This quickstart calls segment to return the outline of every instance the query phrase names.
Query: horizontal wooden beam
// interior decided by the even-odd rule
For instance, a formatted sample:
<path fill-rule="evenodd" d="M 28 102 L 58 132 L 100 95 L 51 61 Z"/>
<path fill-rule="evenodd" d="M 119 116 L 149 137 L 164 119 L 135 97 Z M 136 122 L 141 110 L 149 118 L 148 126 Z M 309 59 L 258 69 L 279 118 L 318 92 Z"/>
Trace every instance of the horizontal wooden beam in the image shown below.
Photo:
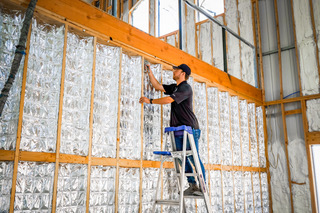
<path fill-rule="evenodd" d="M 45 0 L 38 0 L 36 11 L 44 10 L 49 14 L 54 15 L 67 21 L 77 25 L 85 29 L 104 35 L 109 36 L 112 41 L 125 47 L 135 49 L 153 57 L 155 59 L 162 61 L 171 65 L 178 65 L 182 63 L 186 63 L 190 66 L 192 73 L 203 77 L 213 83 L 219 88 L 220 84 L 226 91 L 236 91 L 240 96 L 243 95 L 253 101 L 258 103 L 262 103 L 262 91 L 232 76 L 229 76 L 224 72 L 217 68 L 190 55 L 179 49 L 174 47 L 169 44 L 138 29 L 133 27 L 126 23 L 96 8 L 91 6 L 80 0 L 53 0 L 49 1 Z M 9 0 L 26 7 L 30 0 Z"/>
<path fill-rule="evenodd" d="M 285 111 L 285 116 L 296 114 L 298 114 L 302 113 L 302 110 L 300 109 L 297 109 L 293 110 Z"/>
<path fill-rule="evenodd" d="M 308 132 L 307 135 L 307 141 L 308 145 L 313 145 L 320 144 L 320 132 Z"/>
<path fill-rule="evenodd" d="M 283 103 L 287 103 L 296 102 L 303 100 L 307 100 L 316 99 L 320 98 L 320 94 L 314 94 L 316 95 L 311 95 L 298 97 L 286 99 L 279 100 L 266 102 L 263 104 L 266 106 L 275 105 Z"/>
<path fill-rule="evenodd" d="M 56 153 L 34 152 L 24 151 L 20 151 L 19 160 L 22 161 L 47 162 L 56 162 Z M 213 170 L 236 171 L 241 171 L 266 172 L 265 168 L 252 167 L 230 166 L 220 165 L 206 164 L 205 167 L 206 170 Z M 67 163 L 88 164 L 88 156 L 84 156 L 65 154 L 59 154 L 59 163 Z M 91 165 L 94 166 L 100 165 L 103 166 L 117 166 L 117 158 L 105 158 L 91 157 Z M 137 168 L 141 167 L 140 166 L 140 160 L 119 159 L 119 167 Z M 0 150 L 0 161 L 13 161 L 14 157 L 15 151 Z M 160 168 L 160 161 L 149 161 L 145 160 L 141 162 L 143 168 Z M 163 168 L 174 168 L 173 162 L 164 162 Z"/>

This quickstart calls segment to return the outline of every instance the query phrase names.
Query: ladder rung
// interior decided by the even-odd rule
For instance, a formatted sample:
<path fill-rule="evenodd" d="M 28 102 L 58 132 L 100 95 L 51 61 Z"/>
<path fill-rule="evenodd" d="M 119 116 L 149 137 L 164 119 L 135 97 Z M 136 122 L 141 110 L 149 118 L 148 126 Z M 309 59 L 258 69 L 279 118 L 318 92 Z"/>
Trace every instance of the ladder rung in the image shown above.
<path fill-rule="evenodd" d="M 198 173 L 185 173 L 185 176 L 198 176 Z M 180 176 L 182 174 L 178 173 L 177 172 L 177 176 Z"/>
<path fill-rule="evenodd" d="M 171 200 L 156 200 L 156 204 L 161 205 L 179 205 L 179 201 Z"/>
<path fill-rule="evenodd" d="M 204 195 L 199 196 L 197 195 L 188 195 L 184 196 L 184 198 L 193 199 L 204 199 Z"/>
<path fill-rule="evenodd" d="M 172 157 L 176 157 L 174 158 L 181 157 L 183 155 L 183 151 L 171 151 L 171 153 Z M 193 155 L 192 150 L 187 150 L 186 152 L 186 156 L 192 155 L 192 153 Z"/>

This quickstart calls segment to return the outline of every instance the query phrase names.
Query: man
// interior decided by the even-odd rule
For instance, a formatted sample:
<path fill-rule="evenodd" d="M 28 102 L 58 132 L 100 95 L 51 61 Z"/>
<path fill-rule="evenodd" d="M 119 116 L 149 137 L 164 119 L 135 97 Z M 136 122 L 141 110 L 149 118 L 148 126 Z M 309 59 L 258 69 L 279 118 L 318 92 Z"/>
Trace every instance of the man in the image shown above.
<path fill-rule="evenodd" d="M 186 64 L 182 64 L 177 67 L 173 66 L 173 78 L 176 82 L 176 84 L 167 85 L 163 85 L 158 82 L 154 76 L 150 68 L 150 65 L 146 65 L 147 72 L 149 76 L 151 82 L 154 88 L 161 91 L 165 94 L 170 96 L 157 99 L 149 99 L 145 97 L 140 97 L 139 103 L 156 104 L 167 104 L 171 103 L 171 107 L 170 126 L 175 127 L 183 125 L 190 126 L 192 127 L 195 144 L 198 152 L 198 139 L 199 141 L 201 130 L 200 132 L 198 121 L 193 111 L 193 94 L 191 86 L 187 82 L 191 72 L 190 68 Z M 192 176 L 187 177 L 190 187 L 184 191 L 184 195 L 202 195 L 201 191 L 197 185 L 194 177 Z M 175 132 L 175 141 L 177 150 L 181 151 L 183 147 L 183 131 L 181 132 Z M 185 173 L 194 173 L 190 162 L 195 166 L 193 156 L 189 156 L 186 162 Z M 205 181 L 205 169 L 198 155 L 203 175 Z M 187 150 L 191 150 L 189 140 L 187 143 Z"/>

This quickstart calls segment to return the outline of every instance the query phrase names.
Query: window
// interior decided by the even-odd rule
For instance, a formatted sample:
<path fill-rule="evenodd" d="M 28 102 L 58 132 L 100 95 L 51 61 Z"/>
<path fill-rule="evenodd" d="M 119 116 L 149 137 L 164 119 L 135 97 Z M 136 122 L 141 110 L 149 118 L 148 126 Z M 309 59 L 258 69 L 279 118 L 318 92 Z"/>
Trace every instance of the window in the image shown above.
<path fill-rule="evenodd" d="M 132 21 L 132 25 L 137 28 L 147 33 L 149 33 L 149 0 L 141 0 L 132 12 L 131 15 Z"/>
<path fill-rule="evenodd" d="M 222 0 L 197 0 L 197 5 L 203 9 L 205 9 L 208 13 L 212 15 L 213 17 L 218 15 L 224 13 L 224 1 Z M 204 20 L 208 18 L 198 12 L 197 13 L 197 20 L 198 22 Z"/>
<path fill-rule="evenodd" d="M 314 189 L 315 187 L 316 200 L 318 211 L 320 207 L 320 153 L 320 145 L 313 145 L 311 146 L 312 154 L 313 169 L 314 181 L 315 184 Z"/>
<path fill-rule="evenodd" d="M 158 15 L 159 13 L 158 22 L 158 36 L 161 36 L 170 33 L 179 29 L 179 24 L 178 5 L 178 0 L 158 0 Z"/>

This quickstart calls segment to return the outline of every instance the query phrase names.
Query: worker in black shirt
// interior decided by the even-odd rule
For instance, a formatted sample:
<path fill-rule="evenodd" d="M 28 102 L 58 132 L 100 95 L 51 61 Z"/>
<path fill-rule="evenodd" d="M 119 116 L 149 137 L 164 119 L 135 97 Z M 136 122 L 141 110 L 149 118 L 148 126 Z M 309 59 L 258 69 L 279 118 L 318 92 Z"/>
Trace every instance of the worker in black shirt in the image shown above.
<path fill-rule="evenodd" d="M 163 85 L 158 82 L 154 76 L 150 68 L 150 65 L 146 65 L 146 69 L 153 87 L 157 90 L 164 92 L 164 94 L 169 95 L 169 96 L 157 99 L 149 99 L 145 97 L 140 97 L 139 103 L 156 104 L 167 104 L 171 103 L 171 107 L 170 126 L 175 127 L 183 125 L 190 126 L 192 127 L 195 144 L 198 152 L 198 139 L 199 141 L 201 130 L 200 132 L 198 121 L 193 111 L 193 94 L 191 86 L 187 82 L 191 72 L 190 68 L 186 64 L 182 64 L 177 67 L 173 66 L 173 78 L 176 82 L 176 84 L 167 85 Z M 190 187 L 184 191 L 184 195 L 202 195 L 201 191 L 197 185 L 194 176 L 189 176 L 187 177 Z M 177 150 L 181 152 L 183 145 L 183 131 L 179 132 L 175 132 L 175 141 Z M 189 156 L 186 162 L 185 173 L 194 173 L 190 162 L 195 166 L 193 157 Z M 203 175 L 205 181 L 205 170 L 203 164 L 198 155 Z M 187 143 L 187 150 L 191 150 L 189 140 Z"/>

